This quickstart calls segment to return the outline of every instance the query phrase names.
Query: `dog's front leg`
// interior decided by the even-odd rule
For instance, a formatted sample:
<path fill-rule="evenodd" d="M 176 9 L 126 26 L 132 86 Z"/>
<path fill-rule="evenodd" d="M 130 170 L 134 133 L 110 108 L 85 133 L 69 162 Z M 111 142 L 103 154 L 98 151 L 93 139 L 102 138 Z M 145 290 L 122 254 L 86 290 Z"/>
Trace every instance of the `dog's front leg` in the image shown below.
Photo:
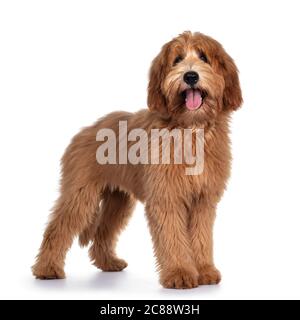
<path fill-rule="evenodd" d="M 192 249 L 197 269 L 199 273 L 199 285 L 216 284 L 220 282 L 221 278 L 220 272 L 215 268 L 213 260 L 213 226 L 215 218 L 216 205 L 210 202 L 206 199 L 199 199 L 193 203 L 190 214 L 189 231 L 190 233 Z"/>
<path fill-rule="evenodd" d="M 163 286 L 167 288 L 192 288 L 198 286 L 198 273 L 192 255 L 190 240 L 188 236 L 188 221 L 186 208 L 183 203 L 174 199 L 174 195 L 170 198 L 165 194 L 163 198 L 156 195 L 155 200 L 147 202 L 146 209 L 147 216 L 154 246 L 155 254 L 157 259 L 160 275 L 160 281 Z"/>

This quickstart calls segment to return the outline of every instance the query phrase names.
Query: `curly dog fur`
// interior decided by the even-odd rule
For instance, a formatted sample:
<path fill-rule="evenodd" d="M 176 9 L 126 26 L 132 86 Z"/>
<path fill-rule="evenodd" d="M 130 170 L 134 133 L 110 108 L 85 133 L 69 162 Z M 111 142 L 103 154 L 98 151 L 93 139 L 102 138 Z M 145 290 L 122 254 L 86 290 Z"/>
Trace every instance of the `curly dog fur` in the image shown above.
<path fill-rule="evenodd" d="M 55 205 L 42 242 L 36 262 L 32 269 L 35 276 L 40 279 L 64 278 L 64 260 L 75 236 L 80 235 L 80 245 L 91 245 L 89 253 L 94 265 L 105 271 L 120 271 L 128 265 L 125 261 L 117 257 L 115 250 L 118 235 L 126 225 L 133 211 L 137 200 L 145 203 L 146 213 L 153 242 L 161 284 L 168 288 L 191 288 L 199 285 L 219 283 L 221 277 L 213 262 L 213 228 L 216 212 L 216 207 L 224 191 L 229 174 L 231 157 L 229 135 L 229 126 L 230 114 L 242 104 L 242 98 L 237 69 L 234 62 L 219 43 L 211 38 L 200 33 L 185 32 L 164 45 L 152 64 L 148 89 L 148 108 L 135 113 L 115 112 L 100 119 L 93 125 L 84 129 L 73 138 L 62 159 L 61 194 Z M 153 165 L 111 164 L 100 165 L 96 160 L 96 151 L 99 145 L 95 138 L 100 128 L 111 128 L 118 134 L 118 123 L 121 119 L 128 122 L 128 130 L 141 127 L 148 132 L 154 128 L 203 128 L 205 133 L 204 156 L 205 160 L 203 172 L 199 175 L 185 175 L 185 164 L 157 164 Z M 199 81 L 190 86 L 184 81 L 184 74 L 190 71 L 196 72 L 199 76 Z M 183 97 L 191 93 L 192 98 Z"/>

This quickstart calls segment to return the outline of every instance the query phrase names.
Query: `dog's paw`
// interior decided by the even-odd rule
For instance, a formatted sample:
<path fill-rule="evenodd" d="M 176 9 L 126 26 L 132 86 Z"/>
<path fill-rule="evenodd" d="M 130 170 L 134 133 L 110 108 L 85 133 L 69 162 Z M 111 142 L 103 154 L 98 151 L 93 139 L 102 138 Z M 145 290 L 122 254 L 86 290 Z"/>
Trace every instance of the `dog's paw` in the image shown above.
<path fill-rule="evenodd" d="M 100 269 L 106 272 L 116 272 L 121 271 L 127 267 L 128 265 L 126 261 L 122 259 L 120 259 L 116 257 L 109 257 L 111 258 L 106 258 L 99 262 L 96 261 L 94 264 Z"/>
<path fill-rule="evenodd" d="M 50 264 L 42 265 L 38 264 L 40 263 L 36 263 L 32 268 L 33 275 L 38 279 L 44 280 L 59 279 L 64 279 L 65 277 L 65 273 L 63 269 L 63 268 L 51 263 Z"/>
<path fill-rule="evenodd" d="M 205 285 L 218 284 L 221 280 L 221 274 L 214 266 L 208 265 L 201 267 L 199 271 L 198 284 L 201 285 Z"/>
<path fill-rule="evenodd" d="M 187 289 L 194 288 L 198 286 L 198 274 L 194 272 L 183 269 L 176 269 L 174 270 L 169 272 L 161 277 L 161 283 L 165 288 L 182 289 Z"/>

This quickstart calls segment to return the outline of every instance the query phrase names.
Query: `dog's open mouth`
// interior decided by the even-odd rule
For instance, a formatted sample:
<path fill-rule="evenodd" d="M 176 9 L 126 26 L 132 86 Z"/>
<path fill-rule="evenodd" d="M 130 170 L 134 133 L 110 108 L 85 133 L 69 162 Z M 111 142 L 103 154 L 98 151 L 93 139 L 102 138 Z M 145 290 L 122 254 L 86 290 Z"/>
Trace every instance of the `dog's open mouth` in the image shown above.
<path fill-rule="evenodd" d="M 199 89 L 190 88 L 183 91 L 183 96 L 185 100 L 185 105 L 188 110 L 192 111 L 196 110 L 202 106 L 203 102 L 204 99 L 206 95 L 205 92 Z"/>

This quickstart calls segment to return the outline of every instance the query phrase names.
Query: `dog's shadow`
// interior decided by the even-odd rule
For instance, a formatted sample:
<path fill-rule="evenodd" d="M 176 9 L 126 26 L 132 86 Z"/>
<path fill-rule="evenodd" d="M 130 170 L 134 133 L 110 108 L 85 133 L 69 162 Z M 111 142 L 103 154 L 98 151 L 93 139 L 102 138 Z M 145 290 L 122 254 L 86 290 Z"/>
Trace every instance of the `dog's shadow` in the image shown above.
<path fill-rule="evenodd" d="M 134 281 L 134 286 L 132 283 L 131 286 L 141 290 L 143 281 L 140 279 L 132 279 L 132 275 L 128 274 L 126 271 L 118 272 L 100 272 L 102 271 L 95 273 L 89 278 L 82 278 L 70 277 L 70 275 L 67 279 L 53 280 L 34 280 L 34 286 L 40 289 L 45 290 L 59 290 L 63 291 L 76 290 L 80 290 L 84 289 L 89 290 L 93 290 L 110 291 L 116 289 L 120 290 L 124 289 L 125 292 L 128 285 Z"/>
<path fill-rule="evenodd" d="M 160 288 L 159 294 L 166 299 L 178 298 L 185 299 L 201 299 L 201 295 L 205 295 L 207 294 L 211 295 L 215 294 L 221 290 L 221 285 L 203 285 L 195 288 L 189 289 L 172 289 Z"/>
<path fill-rule="evenodd" d="M 139 293 L 140 291 L 142 297 L 144 293 L 151 294 L 151 292 L 165 298 L 180 298 L 184 299 L 195 298 L 195 295 L 201 298 L 201 295 L 210 294 L 216 294 L 220 291 L 221 287 L 220 285 L 206 286 L 200 286 L 196 288 L 187 290 L 178 290 L 162 288 L 155 279 L 149 279 L 141 278 L 133 274 L 126 271 L 116 273 L 112 272 L 97 272 L 88 278 L 67 277 L 69 279 L 57 280 L 35 280 L 33 285 L 37 288 L 44 291 L 82 291 L 89 290 L 102 292 L 107 292 L 118 291 L 118 293 L 124 293 L 124 297 L 126 300 L 127 295 L 131 293 Z"/>

